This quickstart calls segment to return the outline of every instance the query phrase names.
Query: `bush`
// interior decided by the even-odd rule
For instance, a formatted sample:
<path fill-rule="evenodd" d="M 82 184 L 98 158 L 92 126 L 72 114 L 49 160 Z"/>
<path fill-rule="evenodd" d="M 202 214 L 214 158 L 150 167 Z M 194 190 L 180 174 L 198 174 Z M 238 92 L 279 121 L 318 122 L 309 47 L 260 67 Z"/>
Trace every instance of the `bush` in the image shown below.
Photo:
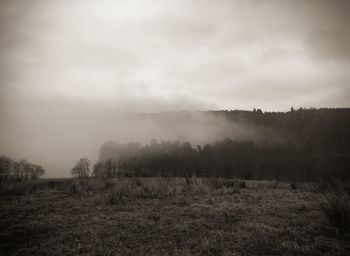
<path fill-rule="evenodd" d="M 111 205 L 125 205 L 125 203 L 124 196 L 126 195 L 126 191 L 124 187 L 119 184 L 114 184 L 110 186 L 104 191 L 102 192 L 103 198 L 105 203 Z"/>
<path fill-rule="evenodd" d="M 139 187 L 138 190 L 138 196 L 142 198 L 157 198 L 159 199 L 164 198 L 170 195 L 175 193 L 176 191 L 175 187 L 171 186 L 169 182 L 165 179 L 161 178 L 162 179 L 155 179 L 148 182 L 142 182 Z"/>
<path fill-rule="evenodd" d="M 339 182 L 323 182 L 321 185 L 322 191 L 322 195 L 325 202 L 321 204 L 321 208 L 325 216 L 332 225 L 338 230 L 342 233 L 347 233 L 350 229 L 350 207 L 349 198 L 347 194 L 344 186 Z"/>
<path fill-rule="evenodd" d="M 210 191 L 210 189 L 207 182 L 202 178 L 194 178 L 192 183 L 190 183 L 190 190 L 191 190 L 193 194 L 199 195 L 208 194 Z"/>

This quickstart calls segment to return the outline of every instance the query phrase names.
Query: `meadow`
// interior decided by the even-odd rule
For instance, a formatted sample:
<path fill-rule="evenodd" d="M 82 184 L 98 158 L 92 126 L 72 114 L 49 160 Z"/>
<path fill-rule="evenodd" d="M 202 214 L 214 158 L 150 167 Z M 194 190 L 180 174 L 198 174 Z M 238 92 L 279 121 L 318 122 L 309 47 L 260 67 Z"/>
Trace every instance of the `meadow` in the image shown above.
<path fill-rule="evenodd" d="M 253 181 L 233 179 L 207 178 L 123 178 L 111 180 L 93 179 L 54 179 L 17 183 L 2 183 L 0 191 L 0 255 L 350 255 L 349 223 L 348 192 L 336 202 L 326 195 L 324 186 L 307 183 L 292 183 L 272 181 Z M 342 208 L 337 210 L 329 207 L 333 203 Z"/>

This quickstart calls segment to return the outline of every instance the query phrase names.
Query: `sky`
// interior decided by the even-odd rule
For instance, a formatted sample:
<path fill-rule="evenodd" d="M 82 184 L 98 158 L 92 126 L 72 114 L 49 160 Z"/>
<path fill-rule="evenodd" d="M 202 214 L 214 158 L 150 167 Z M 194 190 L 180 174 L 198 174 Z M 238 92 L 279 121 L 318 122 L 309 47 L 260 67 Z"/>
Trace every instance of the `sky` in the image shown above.
<path fill-rule="evenodd" d="M 106 116 L 113 118 L 111 113 L 136 112 L 153 112 L 185 110 L 246 109 L 260 108 L 266 111 L 287 111 L 292 107 L 350 107 L 350 14 L 350 0 L 247 0 L 243 1 L 229 0 L 79 0 L 0 0 L 0 154 L 29 158 L 40 161 L 43 157 L 50 164 L 50 151 L 66 152 L 75 157 L 81 154 L 93 155 L 91 147 L 114 135 L 113 131 L 105 132 L 103 136 L 95 136 L 102 132 L 94 126 L 98 122 L 105 122 L 103 126 L 109 126 Z M 72 144 L 75 138 L 79 147 Z M 116 120 L 111 126 L 119 125 Z M 82 148 L 90 148 L 85 153 Z M 70 143 L 63 145 L 67 139 Z"/>

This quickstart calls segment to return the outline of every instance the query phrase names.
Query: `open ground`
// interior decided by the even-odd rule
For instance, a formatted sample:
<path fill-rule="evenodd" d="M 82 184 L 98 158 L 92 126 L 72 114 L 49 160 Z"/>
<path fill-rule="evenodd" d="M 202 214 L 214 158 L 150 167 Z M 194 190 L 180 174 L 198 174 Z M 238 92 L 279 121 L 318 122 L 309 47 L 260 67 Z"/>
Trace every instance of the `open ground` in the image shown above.
<path fill-rule="evenodd" d="M 209 178 L 170 178 L 124 178 L 118 180 L 106 181 L 91 179 L 73 180 L 49 180 L 32 182 L 7 184 L 2 186 L 0 200 L 0 255 L 7 255 L 350 255 L 349 237 L 341 233 L 329 223 L 320 208 L 324 199 L 314 186 L 308 184 L 288 183 L 272 181 L 249 181 Z"/>

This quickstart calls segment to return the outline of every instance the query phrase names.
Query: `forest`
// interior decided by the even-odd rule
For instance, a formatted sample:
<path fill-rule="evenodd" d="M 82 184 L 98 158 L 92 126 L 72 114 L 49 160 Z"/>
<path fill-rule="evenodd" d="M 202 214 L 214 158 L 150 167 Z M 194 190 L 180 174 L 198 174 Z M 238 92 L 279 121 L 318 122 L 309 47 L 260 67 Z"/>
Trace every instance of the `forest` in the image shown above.
<path fill-rule="evenodd" d="M 323 178 L 332 178 L 345 179 L 349 178 L 350 158 L 350 109 L 292 109 L 288 112 L 264 112 L 259 109 L 251 111 L 215 111 L 205 112 L 205 115 L 224 118 L 233 126 L 253 127 L 257 132 L 252 136 L 233 139 L 224 135 L 220 139 L 202 144 L 193 145 L 189 142 L 177 140 L 173 141 L 159 141 L 152 139 L 149 144 L 142 145 L 138 142 L 119 144 L 111 140 L 103 144 L 100 149 L 99 161 L 93 167 L 93 175 L 98 177 L 133 176 L 149 177 L 160 176 L 190 177 L 194 175 L 208 177 L 236 177 L 246 179 L 269 179 L 307 181 Z M 185 112 L 171 113 L 149 114 L 159 119 L 169 119 L 175 114 L 179 122 L 191 122 L 189 113 Z"/>

